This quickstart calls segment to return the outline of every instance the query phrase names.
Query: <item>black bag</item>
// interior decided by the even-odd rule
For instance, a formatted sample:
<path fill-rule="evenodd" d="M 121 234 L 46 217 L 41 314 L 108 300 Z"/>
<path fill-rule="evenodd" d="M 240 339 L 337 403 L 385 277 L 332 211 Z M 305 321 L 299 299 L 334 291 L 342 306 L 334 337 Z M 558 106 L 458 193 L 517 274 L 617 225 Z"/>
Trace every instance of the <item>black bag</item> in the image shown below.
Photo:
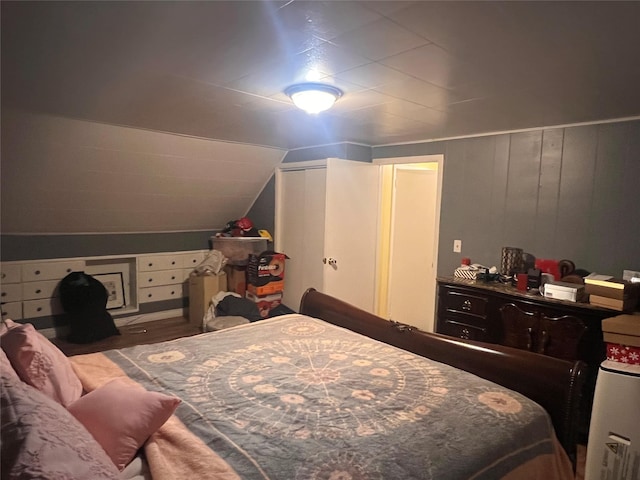
<path fill-rule="evenodd" d="M 108 292 L 102 283 L 90 275 L 80 272 L 72 272 L 62 279 L 60 285 L 60 299 L 70 327 L 70 333 L 67 340 L 73 343 L 88 343 L 103 339 L 111 336 L 120 334 L 111 315 L 106 308 L 108 297 Z"/>

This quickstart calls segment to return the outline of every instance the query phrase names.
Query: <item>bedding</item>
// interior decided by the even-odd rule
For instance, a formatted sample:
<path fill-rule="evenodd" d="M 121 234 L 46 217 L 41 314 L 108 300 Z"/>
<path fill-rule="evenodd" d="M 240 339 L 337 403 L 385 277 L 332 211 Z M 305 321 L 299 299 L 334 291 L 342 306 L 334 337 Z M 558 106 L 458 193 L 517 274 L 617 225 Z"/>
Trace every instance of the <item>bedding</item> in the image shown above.
<path fill-rule="evenodd" d="M 246 479 L 422 479 L 573 478 L 571 463 L 556 439 L 550 418 L 542 407 L 520 394 L 466 372 L 305 315 L 291 314 L 224 330 L 171 341 L 73 357 L 71 362 L 86 391 L 91 391 L 113 378 L 128 377 L 148 389 L 180 398 L 181 402 L 174 414 L 145 444 L 145 453 L 153 479 L 195 478 Z"/>

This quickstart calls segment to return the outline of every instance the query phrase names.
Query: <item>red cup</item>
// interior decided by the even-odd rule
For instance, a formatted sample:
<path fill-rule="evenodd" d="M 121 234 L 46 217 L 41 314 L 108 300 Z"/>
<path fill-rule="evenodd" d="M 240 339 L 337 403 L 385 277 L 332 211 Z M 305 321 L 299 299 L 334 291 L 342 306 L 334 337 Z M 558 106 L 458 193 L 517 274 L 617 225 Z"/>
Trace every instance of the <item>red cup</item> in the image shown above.
<path fill-rule="evenodd" d="M 525 273 L 518 273 L 517 276 L 517 289 L 521 291 L 527 291 L 528 275 Z"/>

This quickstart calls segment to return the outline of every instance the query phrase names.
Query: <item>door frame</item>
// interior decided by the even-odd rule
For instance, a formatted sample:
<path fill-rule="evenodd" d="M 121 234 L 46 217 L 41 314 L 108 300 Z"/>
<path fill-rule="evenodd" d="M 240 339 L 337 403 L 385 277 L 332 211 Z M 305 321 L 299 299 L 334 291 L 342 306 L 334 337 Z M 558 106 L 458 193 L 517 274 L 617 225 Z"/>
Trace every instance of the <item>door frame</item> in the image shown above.
<path fill-rule="evenodd" d="M 441 217 L 441 209 L 443 176 L 444 154 L 432 154 L 430 155 L 425 155 L 401 157 L 394 157 L 374 159 L 373 163 L 381 167 L 387 165 L 404 165 L 414 163 L 437 163 L 437 184 L 434 226 L 434 237 L 432 257 L 433 259 L 433 273 L 437 278 L 438 266 L 439 238 L 439 232 Z M 376 286 L 375 299 L 376 308 L 383 309 L 387 309 L 387 299 L 381 297 L 388 294 L 388 290 L 381 285 L 382 279 L 378 278 L 378 285 Z M 378 242 L 378 249 L 379 253 L 377 265 L 377 276 L 379 277 L 381 272 L 388 271 L 388 265 L 382 264 L 390 259 L 383 257 L 384 248 L 382 244 L 385 240 L 383 235 L 379 235 Z M 437 307 L 437 295 L 435 289 L 432 293 L 433 297 L 433 311 L 431 312 L 433 321 L 430 325 L 429 331 L 435 331 L 435 319 Z M 379 212 L 382 222 L 382 217 L 384 214 L 381 204 Z M 382 181 L 380 189 L 384 188 Z M 378 311 L 377 314 L 385 313 Z M 383 195 L 379 196 L 382 200 Z"/>

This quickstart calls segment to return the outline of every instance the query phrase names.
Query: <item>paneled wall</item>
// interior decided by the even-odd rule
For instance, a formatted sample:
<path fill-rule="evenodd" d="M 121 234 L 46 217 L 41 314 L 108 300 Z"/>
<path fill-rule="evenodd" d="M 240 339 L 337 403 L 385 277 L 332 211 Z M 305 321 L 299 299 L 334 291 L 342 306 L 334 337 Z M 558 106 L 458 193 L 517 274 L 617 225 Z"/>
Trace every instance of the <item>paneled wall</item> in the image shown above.
<path fill-rule="evenodd" d="M 451 275 L 463 256 L 487 266 L 495 265 L 499 267 L 501 248 L 507 246 L 519 247 L 539 258 L 570 259 L 585 270 L 621 276 L 623 269 L 640 270 L 640 145 L 640 121 L 625 122 L 549 129 L 431 143 L 374 148 L 374 158 L 381 158 L 438 153 L 445 153 L 439 246 L 438 275 Z M 453 239 L 462 239 L 462 254 L 453 253 Z"/>

